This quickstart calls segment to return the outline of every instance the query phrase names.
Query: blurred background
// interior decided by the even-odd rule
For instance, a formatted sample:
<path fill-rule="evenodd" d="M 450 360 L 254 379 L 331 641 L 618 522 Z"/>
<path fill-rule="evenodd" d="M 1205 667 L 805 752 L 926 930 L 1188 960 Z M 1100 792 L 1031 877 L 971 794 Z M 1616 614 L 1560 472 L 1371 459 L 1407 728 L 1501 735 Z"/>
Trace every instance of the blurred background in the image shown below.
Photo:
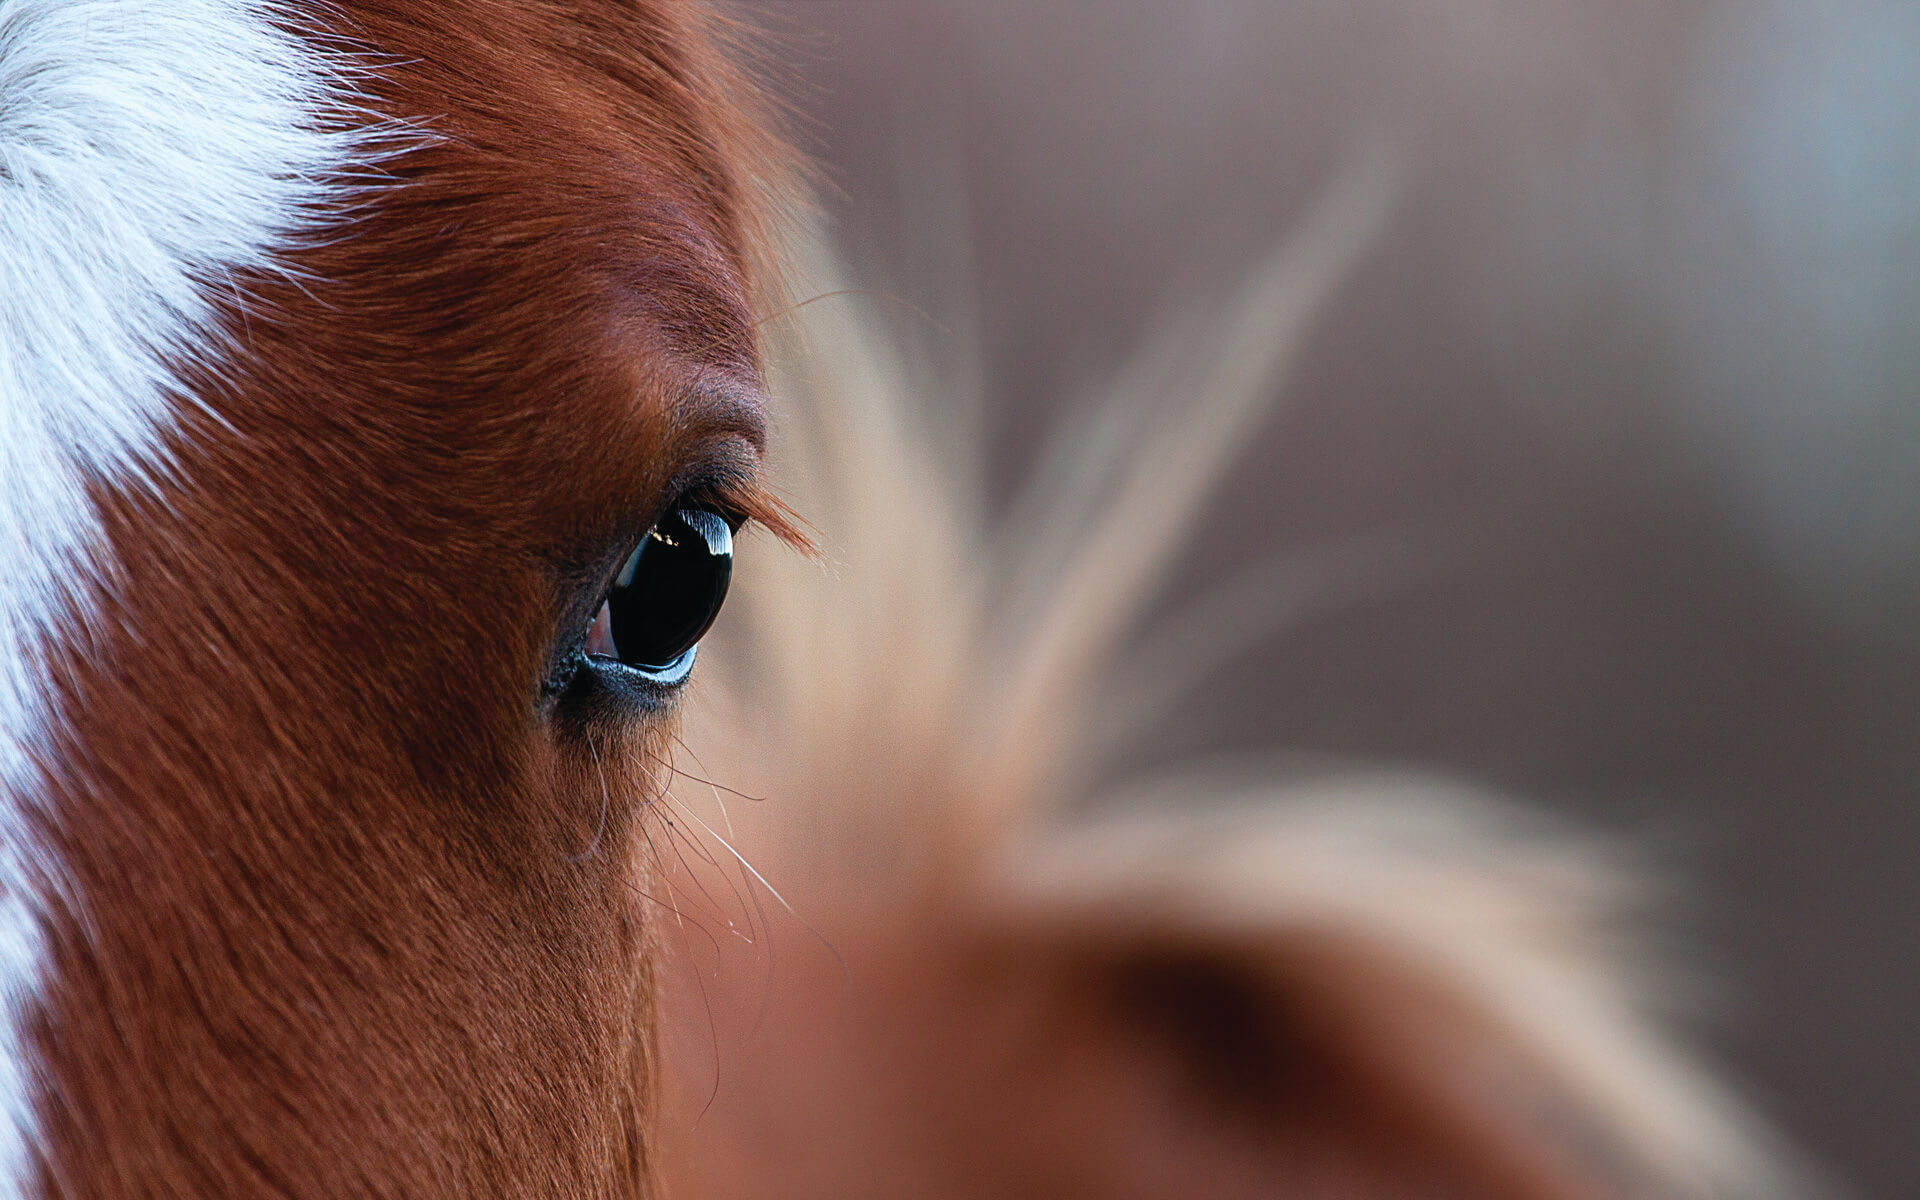
<path fill-rule="evenodd" d="M 1222 287 L 1285 232 L 1356 143 L 1380 137 L 1403 148 L 1408 183 L 1387 235 L 1321 322 L 1278 416 L 1246 454 L 1184 568 L 1196 582 L 1386 534 L 1418 543 L 1418 570 L 1315 612 L 1211 680 L 1192 712 L 1124 766 L 1266 746 L 1441 769 L 1486 783 L 1652 845 L 1688 883 L 1682 916 L 1716 979 L 1714 1048 L 1761 1105 L 1860 1196 L 1920 1196 L 1911 1125 L 1920 1113 L 1920 806 L 1920 241 L 1920 7 L 1909 0 L 1424 0 L 778 0 L 764 7 L 808 147 L 824 165 L 827 213 L 870 286 L 926 312 L 929 337 L 965 340 L 986 377 L 995 470 L 1016 477 L 1067 397 L 1105 374 L 1169 305 Z"/>

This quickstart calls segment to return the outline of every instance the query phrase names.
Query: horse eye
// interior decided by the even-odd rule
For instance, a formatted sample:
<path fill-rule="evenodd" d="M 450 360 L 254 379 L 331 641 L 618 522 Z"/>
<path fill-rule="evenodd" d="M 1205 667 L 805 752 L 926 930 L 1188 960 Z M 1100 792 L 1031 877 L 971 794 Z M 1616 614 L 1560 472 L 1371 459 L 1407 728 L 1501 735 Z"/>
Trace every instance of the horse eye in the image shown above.
<path fill-rule="evenodd" d="M 716 619 L 728 588 L 732 561 L 732 532 L 726 520 L 710 510 L 691 508 L 673 512 L 652 529 L 622 566 L 588 634 L 586 652 L 614 659 L 666 682 L 679 682 L 691 667 L 695 645 Z"/>

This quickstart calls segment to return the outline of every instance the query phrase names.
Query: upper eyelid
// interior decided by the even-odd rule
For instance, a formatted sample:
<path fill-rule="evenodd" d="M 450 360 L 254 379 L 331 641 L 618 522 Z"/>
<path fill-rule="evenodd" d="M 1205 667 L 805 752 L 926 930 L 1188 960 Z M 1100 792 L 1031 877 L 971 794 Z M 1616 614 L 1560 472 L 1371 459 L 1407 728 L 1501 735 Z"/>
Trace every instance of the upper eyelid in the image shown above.
<path fill-rule="evenodd" d="M 757 487 L 759 476 L 758 450 L 739 437 L 723 439 L 745 449 L 745 463 L 738 454 L 716 453 L 717 447 L 710 445 L 701 460 L 686 465 L 669 480 L 663 491 L 665 498 L 640 529 L 631 529 L 599 574 L 598 594 L 603 596 L 611 589 L 614 580 L 659 521 L 672 511 L 691 506 L 710 508 L 725 518 L 735 535 L 754 520 L 750 495 Z"/>
<path fill-rule="evenodd" d="M 740 383 L 737 379 L 707 377 L 686 388 L 679 399 L 680 427 L 696 439 L 713 444 L 732 442 L 743 444 L 756 462 L 764 452 L 768 436 L 766 401 L 759 387 Z"/>
<path fill-rule="evenodd" d="M 753 520 L 761 478 L 761 454 L 759 448 L 740 435 L 730 435 L 708 444 L 698 460 L 683 467 L 671 477 L 664 491 L 664 500 L 648 525 L 649 530 L 668 512 L 695 502 L 719 511 L 737 529 Z"/>

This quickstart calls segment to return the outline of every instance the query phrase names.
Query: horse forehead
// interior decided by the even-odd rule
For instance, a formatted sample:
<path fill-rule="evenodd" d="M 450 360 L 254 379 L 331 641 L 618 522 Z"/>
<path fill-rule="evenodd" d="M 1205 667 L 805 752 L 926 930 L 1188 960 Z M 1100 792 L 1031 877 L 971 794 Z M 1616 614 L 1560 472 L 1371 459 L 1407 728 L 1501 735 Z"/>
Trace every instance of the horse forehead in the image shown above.
<path fill-rule="evenodd" d="M 381 71 L 382 103 L 421 137 L 392 171 L 401 186 L 379 191 L 338 251 L 315 255 L 312 274 L 324 284 L 339 282 L 351 298 L 336 308 L 344 336 L 373 351 L 353 358 L 536 424 L 597 425 L 609 437 L 679 420 L 683 397 L 753 388 L 758 378 L 744 184 L 727 142 L 740 117 L 697 84 L 708 63 L 684 62 L 675 34 L 682 5 L 582 0 L 562 20 L 534 29 L 513 6 L 448 4 L 347 12 L 345 17 L 393 67 Z M 398 359 L 382 362 L 381 343 L 410 323 Z M 446 329 L 450 309 L 465 327 Z"/>
<path fill-rule="evenodd" d="M 393 116 L 439 141 L 440 154 L 423 156 L 429 169 L 407 181 L 457 197 L 464 211 L 409 213 L 415 233 L 428 238 L 455 228 L 474 231 L 489 253 L 534 256 L 558 281 L 597 271 L 603 281 L 623 281 L 644 297 L 664 287 L 672 301 L 735 309 L 745 305 L 747 183 L 739 179 L 743 117 L 703 76 L 718 68 L 710 48 L 682 15 L 691 6 L 635 0 L 582 0 L 533 28 L 512 5 L 402 5 L 406 19 L 366 18 L 367 37 L 395 65 L 380 72 Z"/>

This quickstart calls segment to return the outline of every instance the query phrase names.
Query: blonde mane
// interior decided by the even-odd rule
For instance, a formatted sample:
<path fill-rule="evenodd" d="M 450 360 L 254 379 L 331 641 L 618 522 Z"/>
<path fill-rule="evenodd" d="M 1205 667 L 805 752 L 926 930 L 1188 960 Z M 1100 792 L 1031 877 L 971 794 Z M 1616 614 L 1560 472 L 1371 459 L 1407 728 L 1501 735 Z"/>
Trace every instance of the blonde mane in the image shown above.
<path fill-rule="evenodd" d="M 869 305 L 810 305 L 776 371 L 776 476 L 821 534 L 827 562 L 755 553 L 711 648 L 667 810 L 691 836 L 662 883 L 684 931 L 666 980 L 667 1174 L 681 1194 L 969 1194 L 945 1141 L 998 1162 L 973 1195 L 1049 1180 L 1054 1194 L 1151 1194 L 1157 1177 L 1192 1195 L 1258 1194 L 1275 1182 L 1314 1196 L 1769 1197 L 1804 1194 L 1767 1133 L 1685 1053 L 1658 1017 L 1671 989 L 1632 927 L 1645 889 L 1619 856 L 1524 810 L 1440 779 L 1379 769 L 1290 778 L 1267 763 L 1210 764 L 1105 786 L 1112 749 L 1151 732 L 1218 665 L 1282 621 L 1280 586 L 1337 591 L 1355 575 L 1394 569 L 1377 555 L 1289 577 L 1254 574 L 1144 621 L 1235 452 L 1268 415 L 1315 320 L 1389 218 L 1396 182 L 1390 159 L 1372 154 L 1347 168 L 1286 240 L 1222 302 L 1177 311 L 1100 393 L 1065 407 L 1088 416 L 1045 446 L 1026 485 L 990 504 L 974 418 L 981 400 L 910 364 Z M 1029 1073 L 1112 1079 L 1049 1050 L 982 1084 L 977 1062 L 1028 1036 L 1070 1041 L 1112 1017 L 1111 1006 L 1075 998 L 1088 979 L 1136 981 L 1275 998 L 1270 1034 L 1334 1065 L 1306 1072 L 1314 1116 L 1262 1095 L 1254 1137 L 1140 1129 L 1135 1108 L 1101 1117 L 1107 1095 L 1027 1082 Z M 1133 1076 L 1159 1060 L 1122 1027 L 1105 1054 Z M 831 256 L 816 243 L 802 272 L 824 292 L 842 285 Z M 1061 1162 L 1127 1162 L 1113 1186 Z M 764 878 L 801 921 L 754 903 Z M 981 1101 L 1028 1115 L 976 1121 Z M 828 967 L 810 925 L 846 963 Z M 1176 1004 L 1176 1044 L 1194 1024 Z"/>

